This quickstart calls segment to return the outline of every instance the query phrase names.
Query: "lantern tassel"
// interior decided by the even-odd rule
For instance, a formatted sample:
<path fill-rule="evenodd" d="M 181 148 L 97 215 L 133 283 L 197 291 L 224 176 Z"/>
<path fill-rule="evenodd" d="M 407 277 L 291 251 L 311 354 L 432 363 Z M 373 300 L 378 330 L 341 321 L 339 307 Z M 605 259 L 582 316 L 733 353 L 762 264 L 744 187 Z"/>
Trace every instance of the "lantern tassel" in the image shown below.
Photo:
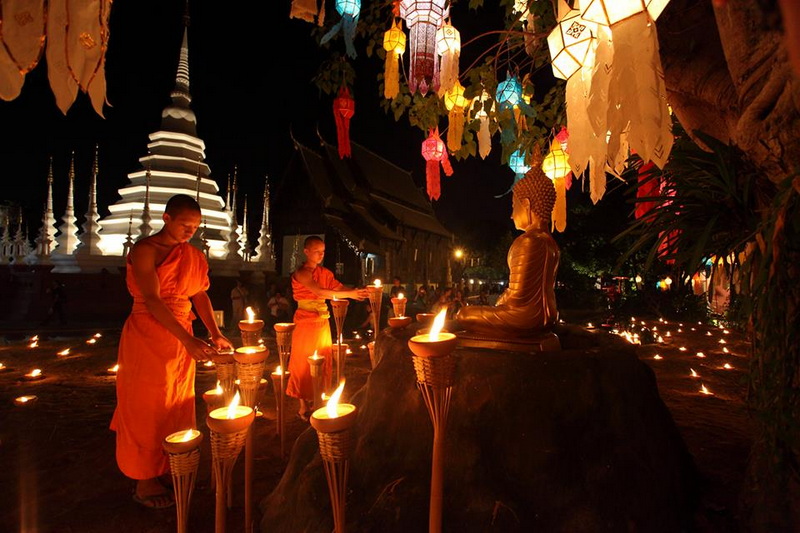
<path fill-rule="evenodd" d="M 441 194 L 440 179 L 439 161 L 435 160 L 428 160 L 426 163 L 426 182 L 427 194 L 431 200 L 438 200 Z"/>
<path fill-rule="evenodd" d="M 461 148 L 461 142 L 463 137 L 465 117 L 463 109 L 456 106 L 451 109 L 448 115 L 449 124 L 448 128 L 447 143 L 448 149 L 452 152 L 458 152 Z"/>
<path fill-rule="evenodd" d="M 347 55 L 354 60 L 357 56 L 354 46 L 354 40 L 358 18 L 350 15 L 343 15 L 342 19 L 343 25 L 343 32 L 346 50 Z"/>
<path fill-rule="evenodd" d="M 491 148 L 491 136 L 488 118 L 480 118 L 480 127 L 478 133 L 478 140 L 479 154 L 481 158 L 485 159 L 490 152 Z"/>
<path fill-rule="evenodd" d="M 459 61 L 460 53 L 456 51 L 452 52 L 448 52 L 441 55 L 440 70 L 440 84 L 438 92 L 440 96 L 452 88 L 458 79 L 459 75 Z"/>
<path fill-rule="evenodd" d="M 553 180 L 556 193 L 556 200 L 552 214 L 552 228 L 555 230 L 563 233 L 566 228 L 567 209 L 566 200 L 566 183 L 565 178 L 560 177 Z"/>
<path fill-rule="evenodd" d="M 399 59 L 397 54 L 391 51 L 386 53 L 384 76 L 384 97 L 387 99 L 394 99 L 399 93 Z"/>

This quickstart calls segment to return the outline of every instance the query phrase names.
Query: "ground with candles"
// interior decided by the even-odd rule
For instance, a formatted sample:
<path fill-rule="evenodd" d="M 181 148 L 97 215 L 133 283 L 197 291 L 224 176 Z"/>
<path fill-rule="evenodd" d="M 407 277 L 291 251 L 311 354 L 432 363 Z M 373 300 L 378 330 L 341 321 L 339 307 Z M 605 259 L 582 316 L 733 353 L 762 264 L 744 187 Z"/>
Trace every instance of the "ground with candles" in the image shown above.
<path fill-rule="evenodd" d="M 114 406 L 114 376 L 107 371 L 115 364 L 118 328 L 39 332 L 38 342 L 32 340 L 35 331 L 8 333 L 0 350 L 0 403 L 0 481 L 4 496 L 0 501 L 1 530 L 102 532 L 108 530 L 139 532 L 175 531 L 175 508 L 162 511 L 148 510 L 131 501 L 133 485 L 117 471 L 114 459 L 114 433 L 107 429 Z M 697 324 L 667 323 L 645 318 L 648 329 L 665 342 L 640 345 L 636 354 L 654 370 L 661 397 L 670 411 L 696 463 L 701 476 L 701 501 L 696 516 L 697 531 L 736 531 L 738 527 L 736 508 L 751 436 L 750 423 L 744 405 L 748 347 L 739 333 Z M 275 403 L 271 390 L 267 390 L 262 417 L 255 421 L 255 458 L 254 501 L 255 519 L 260 518 L 258 504 L 278 483 L 286 465 L 276 434 Z M 210 479 L 211 453 L 207 437 L 203 444 L 198 483 L 193 496 L 189 522 L 191 531 L 213 531 L 214 522 L 214 493 Z M 370 370 L 369 355 L 361 340 L 349 339 L 355 353 L 347 359 L 345 397 L 350 396 L 366 382 Z M 234 503 L 228 515 L 229 531 L 240 531 L 243 524 L 243 454 L 234 472 Z M 287 452 L 293 439 L 309 426 L 294 415 L 296 405 L 291 401 L 287 403 Z M 206 414 L 201 394 L 216 384 L 214 370 L 200 370 L 197 377 L 198 414 Z M 266 339 L 270 352 L 267 368 L 271 370 L 278 364 L 274 336 Z M 43 372 L 40 380 L 25 377 L 37 368 Z M 198 416 L 198 429 L 209 435 L 202 416 Z M 23 395 L 36 395 L 36 400 L 14 402 Z M 609 333 L 592 328 L 589 333 L 602 336 Z"/>

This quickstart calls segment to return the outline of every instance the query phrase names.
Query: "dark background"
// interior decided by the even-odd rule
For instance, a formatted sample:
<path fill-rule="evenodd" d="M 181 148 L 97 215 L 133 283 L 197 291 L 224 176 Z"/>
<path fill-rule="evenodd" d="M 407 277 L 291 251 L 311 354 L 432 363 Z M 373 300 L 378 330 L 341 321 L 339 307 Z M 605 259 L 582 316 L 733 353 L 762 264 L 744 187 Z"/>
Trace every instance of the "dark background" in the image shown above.
<path fill-rule="evenodd" d="M 59 221 L 66 204 L 67 174 L 72 151 L 76 164 L 75 211 L 80 225 L 87 207 L 88 187 L 95 144 L 99 145 L 100 163 L 98 198 L 101 216 L 108 215 L 107 206 L 119 198 L 117 190 L 127 184 L 127 174 L 139 168 L 138 158 L 146 155 L 147 135 L 160 129 L 160 116 L 174 83 L 183 29 L 184 2 L 180 0 L 149 1 L 116 0 L 111 6 L 109 47 L 106 58 L 107 99 L 104 119 L 95 114 L 87 97 L 80 93 L 65 117 L 56 106 L 48 84 L 45 57 L 28 76 L 19 98 L 0 104 L 0 202 L 21 205 L 32 238 L 36 233 L 46 196 L 46 179 L 51 156 L 54 164 L 54 213 Z M 275 191 L 293 150 L 289 130 L 302 143 L 314 146 L 318 132 L 329 142 L 336 143 L 331 96 L 322 94 L 311 81 L 324 55 L 312 37 L 313 24 L 289 18 L 290 0 L 258 4 L 236 3 L 194 2 L 190 4 L 189 57 L 192 107 L 197 117 L 198 135 L 206 144 L 207 163 L 223 194 L 229 177 L 238 166 L 239 188 L 239 216 L 245 193 L 252 202 L 262 194 L 265 176 Z M 496 137 L 492 153 L 484 162 L 478 157 L 459 162 L 451 158 L 454 176 L 443 178 L 441 200 L 432 203 L 442 222 L 460 237 L 469 234 L 481 241 L 495 239 L 498 233 L 510 230 L 510 196 L 494 197 L 507 191 L 514 173 L 500 162 L 500 144 Z M 418 186 L 425 187 L 424 162 L 419 149 L 425 135 L 403 117 L 397 122 L 382 111 L 377 77 L 384 67 L 380 57 L 366 58 L 363 42 L 357 39 L 356 82 L 353 92 L 357 107 L 351 123 L 351 139 L 411 172 Z M 475 31 L 468 24 L 487 29 L 491 23 L 502 23 L 502 15 L 482 10 L 468 13 L 466 4 L 457 6 L 451 18 L 466 42 Z M 471 62 L 470 46 L 462 50 L 462 70 Z M 328 46 L 345 48 L 340 34 Z M 330 1 L 328 17 L 337 17 Z M 260 205 L 251 203 L 251 209 L 260 210 Z"/>

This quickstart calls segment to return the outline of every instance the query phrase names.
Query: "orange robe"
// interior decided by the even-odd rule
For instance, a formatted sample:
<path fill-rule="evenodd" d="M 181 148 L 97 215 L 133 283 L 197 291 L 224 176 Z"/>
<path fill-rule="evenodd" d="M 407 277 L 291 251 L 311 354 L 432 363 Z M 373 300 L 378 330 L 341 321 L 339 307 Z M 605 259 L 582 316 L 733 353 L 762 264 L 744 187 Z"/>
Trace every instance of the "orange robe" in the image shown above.
<path fill-rule="evenodd" d="M 294 273 L 291 279 L 294 299 L 299 303 L 294 315 L 295 328 L 292 338 L 292 350 L 289 365 L 290 374 L 287 389 L 287 395 L 297 398 L 302 398 L 309 401 L 313 401 L 313 389 L 308 358 L 316 351 L 319 356 L 325 356 L 324 369 L 324 384 L 330 380 L 332 366 L 331 355 L 332 341 L 328 307 L 325 299 L 319 297 L 295 279 Z M 312 273 L 312 279 L 323 289 L 336 290 L 343 286 L 329 269 L 318 265 Z"/>
<path fill-rule="evenodd" d="M 179 340 L 151 315 L 145 305 L 143 296 L 136 283 L 129 257 L 126 279 L 128 289 L 134 300 L 132 310 L 123 327 L 118 353 L 119 368 L 116 379 L 117 405 L 110 426 L 116 433 L 116 456 L 118 465 L 123 474 L 132 479 L 149 479 L 169 472 L 168 459 L 163 451 L 162 442 L 165 437 L 174 432 L 196 427 L 194 382 L 195 378 L 195 363 Z M 197 249 L 186 242 L 176 246 L 156 269 L 160 285 L 160 296 L 186 330 L 192 332 L 193 315 L 189 298 L 209 287 L 207 258 Z"/>

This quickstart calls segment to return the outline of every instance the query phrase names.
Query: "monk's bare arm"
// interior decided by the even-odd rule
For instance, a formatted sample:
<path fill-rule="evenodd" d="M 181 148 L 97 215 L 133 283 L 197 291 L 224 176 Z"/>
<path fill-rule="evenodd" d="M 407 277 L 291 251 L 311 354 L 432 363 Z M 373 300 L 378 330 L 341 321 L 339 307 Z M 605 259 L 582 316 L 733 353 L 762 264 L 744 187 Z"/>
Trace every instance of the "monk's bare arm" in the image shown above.
<path fill-rule="evenodd" d="M 341 285 L 335 289 L 327 289 L 323 288 L 313 279 L 311 271 L 305 268 L 300 268 L 294 275 L 295 279 L 318 296 L 319 298 L 332 299 L 333 297 L 342 298 L 364 299 L 368 297 L 368 291 L 365 289 L 354 289 Z"/>
<path fill-rule="evenodd" d="M 181 325 L 161 298 L 160 293 L 160 285 L 156 270 L 156 247 L 144 241 L 134 246 L 131 252 L 131 262 L 135 280 L 145 300 L 145 305 L 154 318 L 160 323 L 184 345 L 191 356 L 199 361 L 208 359 L 209 354 L 206 350 L 210 347 L 203 341 L 193 336 Z"/>
<path fill-rule="evenodd" d="M 221 349 L 233 349 L 232 343 L 220 332 L 213 315 L 213 306 L 208 296 L 206 291 L 201 291 L 191 297 L 196 312 L 203 322 L 210 334 L 212 341 L 216 348 Z"/>

